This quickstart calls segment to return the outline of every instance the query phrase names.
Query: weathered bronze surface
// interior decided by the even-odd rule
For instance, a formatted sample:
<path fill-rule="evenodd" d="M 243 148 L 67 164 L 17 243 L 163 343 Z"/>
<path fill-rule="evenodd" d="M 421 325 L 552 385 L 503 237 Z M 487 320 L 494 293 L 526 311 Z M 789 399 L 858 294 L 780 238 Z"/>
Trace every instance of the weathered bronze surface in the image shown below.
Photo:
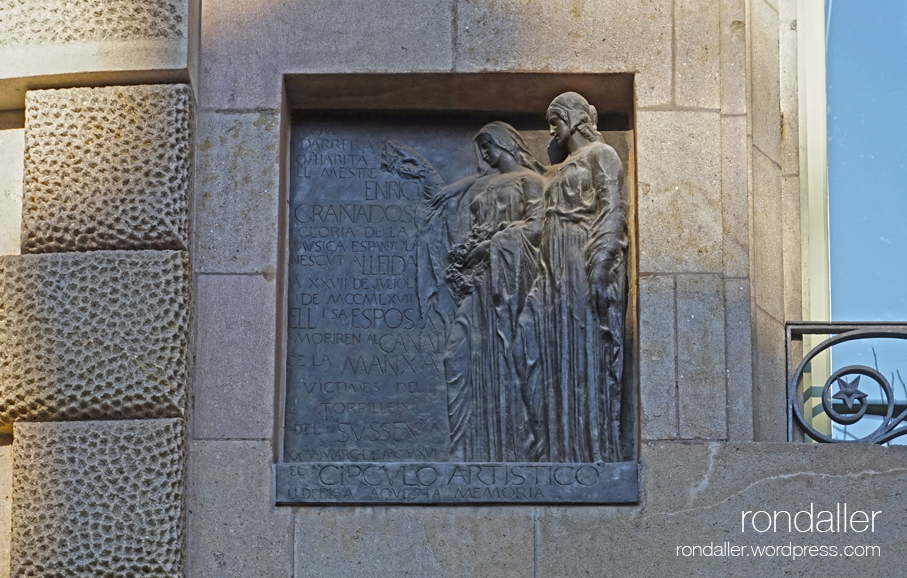
<path fill-rule="evenodd" d="M 627 133 L 598 133 L 596 110 L 576 93 L 565 93 L 553 101 L 546 115 L 551 131 L 517 130 L 507 123 L 441 119 L 307 119 L 293 125 L 287 316 L 287 386 L 283 460 L 277 467 L 278 503 L 419 503 L 502 502 L 600 503 L 637 501 L 636 468 L 632 440 L 622 439 L 635 425 L 625 403 L 629 381 L 624 373 L 627 307 L 628 195 L 623 182 L 630 142 Z"/>

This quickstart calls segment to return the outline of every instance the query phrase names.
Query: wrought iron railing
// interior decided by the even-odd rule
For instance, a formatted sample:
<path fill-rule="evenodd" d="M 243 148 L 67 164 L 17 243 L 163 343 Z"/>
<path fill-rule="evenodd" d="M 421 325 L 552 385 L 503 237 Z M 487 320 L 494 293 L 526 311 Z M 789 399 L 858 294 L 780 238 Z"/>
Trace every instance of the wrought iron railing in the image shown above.
<path fill-rule="evenodd" d="M 872 339 L 892 339 L 907 340 L 907 323 L 839 323 L 791 322 L 786 325 L 786 342 L 788 389 L 788 440 L 793 441 L 803 435 L 821 443 L 855 443 L 882 444 L 907 434 L 907 403 L 897 403 L 892 385 L 878 369 L 864 365 L 850 365 L 830 372 L 823 387 L 813 386 L 805 392 L 801 388 L 805 373 L 818 356 L 836 345 L 853 341 Z M 815 415 L 825 414 L 831 422 L 844 426 L 855 425 L 869 415 L 881 417 L 877 427 L 870 433 L 854 439 L 836 439 L 829 433 L 823 433 L 814 427 Z M 795 369 L 793 363 L 805 335 L 827 335 L 831 336 L 805 353 Z M 870 400 L 868 394 L 860 388 L 860 380 L 864 376 L 877 383 L 885 399 L 881 401 Z M 822 400 L 814 405 L 815 413 L 808 416 L 804 411 L 806 401 L 817 396 Z"/>

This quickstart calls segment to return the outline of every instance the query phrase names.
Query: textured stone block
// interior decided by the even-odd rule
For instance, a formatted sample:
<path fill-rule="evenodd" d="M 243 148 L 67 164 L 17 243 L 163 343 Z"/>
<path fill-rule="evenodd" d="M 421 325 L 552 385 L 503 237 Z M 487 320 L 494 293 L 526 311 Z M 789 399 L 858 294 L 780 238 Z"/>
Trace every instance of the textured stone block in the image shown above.
<path fill-rule="evenodd" d="M 802 293 L 803 289 L 802 278 L 800 186 L 799 176 L 784 176 L 781 180 L 782 229 L 784 304 L 784 321 L 798 320 L 802 319 Z"/>
<path fill-rule="evenodd" d="M 780 164 L 781 158 L 781 129 L 780 93 L 779 28 L 778 13 L 764 1 L 751 2 L 751 16 L 752 86 L 759 88 L 752 91 L 752 131 L 753 143 L 774 161 Z"/>
<path fill-rule="evenodd" d="M 0 258 L 0 380 L 0 428 L 8 431 L 13 421 L 46 421 L 113 418 L 128 419 L 183 416 L 186 395 L 189 295 L 186 253 L 172 251 L 99 252 L 12 256 Z"/>
<path fill-rule="evenodd" d="M 637 72 L 636 83 L 639 105 L 644 107 L 670 104 L 672 98 L 673 52 L 672 2 L 668 0 L 639 0 L 628 6 L 619 0 L 566 3 L 556 0 L 506 0 L 495 2 L 480 0 L 466 0 L 458 3 L 456 34 L 456 70 L 463 72 L 494 71 L 588 72 Z"/>
<path fill-rule="evenodd" d="M 185 434 L 182 419 L 159 420 L 16 424 L 14 440 L 12 565 L 11 576 L 57 576 L 61 577 L 120 576 L 176 577 L 183 575 Z"/>
<path fill-rule="evenodd" d="M 721 110 L 723 114 L 745 114 L 747 110 L 746 67 L 746 0 L 720 0 L 720 56 L 721 78 Z"/>
<path fill-rule="evenodd" d="M 197 332 L 193 390 L 193 434 L 194 438 L 270 439 L 274 432 L 276 283 L 259 276 L 219 275 L 199 275 L 197 282 Z"/>
<path fill-rule="evenodd" d="M 12 481 L 12 445 L 0 445 L 0 576 L 9 576 L 11 527 Z"/>
<path fill-rule="evenodd" d="M 185 37 L 187 32 L 187 12 L 188 2 L 184 0 L 154 0 L 139 2 L 132 0 L 106 0 L 100 3 L 59 0 L 6 0 L 0 8 L 0 47 L 101 41 L 115 39 L 152 38 L 174 38 Z"/>
<path fill-rule="evenodd" d="M 728 439 L 732 441 L 753 441 L 753 355 L 750 288 L 749 279 L 725 279 L 725 297 L 727 388 L 727 405 Z"/>
<path fill-rule="evenodd" d="M 753 188 L 753 254 L 754 264 L 753 283 L 756 302 L 771 315 L 781 321 L 784 317 L 783 242 L 783 223 L 780 167 L 756 148 L 752 154 Z"/>
<path fill-rule="evenodd" d="M 8 255 L 19 254 L 22 205 L 23 157 L 24 153 L 24 129 L 7 129 L 0 131 L 0 255 Z"/>
<path fill-rule="evenodd" d="M 902 496 L 907 490 L 907 452 L 904 447 L 886 448 L 867 446 L 830 447 L 817 444 L 788 444 L 655 442 L 642 445 L 641 454 L 646 473 L 646 499 L 640 507 L 606 508 L 542 508 L 539 522 L 538 577 L 637 576 L 672 578 L 682 575 L 710 578 L 766 576 L 792 576 L 815 577 L 845 575 L 896 578 L 903 575 L 903 560 L 907 550 L 903 537 L 907 529 Z M 811 502 L 816 513 L 847 503 L 849 511 L 880 511 L 874 533 L 789 533 L 783 513 L 779 518 L 780 532 L 741 532 L 742 511 L 788 511 L 792 514 L 810 507 Z M 835 546 L 838 556 L 758 556 L 749 551 L 750 547 L 789 546 Z M 720 546 L 726 542 L 746 550 L 747 556 L 685 556 L 677 552 L 682 546 Z M 879 546 L 881 555 L 861 557 L 844 555 L 844 546 Z"/>
<path fill-rule="evenodd" d="M 727 409 L 725 346 L 725 305 L 723 280 L 717 275 L 677 275 L 677 329 L 679 437 L 686 439 L 727 439 Z"/>
<path fill-rule="evenodd" d="M 190 5 L 200 0 L 106 0 L 102 1 L 46 0 L 6 0 L 0 4 L 0 81 L 0 110 L 22 108 L 26 91 L 38 88 L 79 85 L 88 86 L 178 81 L 185 80 L 190 37 L 194 32 Z"/>
<path fill-rule="evenodd" d="M 298 511 L 295 534 L 296 540 L 296 576 L 345 576 L 351 578 L 381 576 L 417 576 L 421 578 L 522 578 L 534 574 L 534 532 L 532 508 L 500 507 L 490 508 L 425 508 L 395 507 L 346 509 L 328 508 L 303 508 Z"/>
<path fill-rule="evenodd" d="M 640 359 L 640 398 L 642 414 L 641 434 L 644 440 L 677 439 L 677 404 L 675 312 L 675 281 L 673 276 L 646 276 L 639 279 Z"/>
<path fill-rule="evenodd" d="M 723 268 L 723 234 L 721 192 L 721 125 L 719 112 L 639 111 L 637 122 L 639 196 L 638 203 L 640 254 L 639 272 L 720 272 Z"/>
<path fill-rule="evenodd" d="M 787 441 L 787 399 L 785 333 L 784 325 L 757 306 L 755 319 L 756 329 L 755 349 L 754 386 L 753 402 L 756 409 L 754 417 L 754 436 L 757 441 Z"/>
<path fill-rule="evenodd" d="M 191 92 L 187 85 L 140 85 L 136 86 L 30 91 L 26 99 L 26 142 L 22 242 L 22 252 L 33 253 L 106 249 L 188 249 L 188 199 L 190 168 L 190 140 Z"/>
<path fill-rule="evenodd" d="M 726 277 L 749 277 L 750 221 L 749 213 L 750 209 L 748 178 L 746 118 L 742 116 L 722 117 L 721 123 L 722 171 L 721 175 L 723 228 L 724 270 Z"/>
<path fill-rule="evenodd" d="M 256 273 L 276 271 L 277 259 L 280 159 L 280 121 L 277 113 L 254 113 L 232 114 L 205 112 L 199 115 L 197 129 L 197 188 L 194 206 L 194 221 L 196 270 L 205 273 Z"/>
<path fill-rule="evenodd" d="M 714 0 L 676 0 L 674 8 L 676 48 L 675 60 L 676 106 L 687 107 L 718 109 L 721 103 L 720 54 L 720 4 Z"/>
<path fill-rule="evenodd" d="M 28 89 L 78 85 L 87 86 L 185 81 L 190 45 L 189 37 L 195 35 L 198 20 L 191 7 L 200 0 L 106 0 L 99 2 L 76 0 L 4 0 L 0 5 L 0 81 L 0 110 L 21 109 Z"/>
<path fill-rule="evenodd" d="M 798 75 L 797 10 L 796 1 L 783 0 L 780 18 L 779 43 L 779 92 L 781 116 L 781 156 L 782 174 L 786 175 L 799 174 L 799 86 Z"/>
<path fill-rule="evenodd" d="M 453 0 L 400 0 L 389 2 L 376 2 L 369 0 L 309 0 L 305 2 L 272 2 L 264 0 L 212 0 L 202 2 L 201 21 L 201 48 L 203 64 L 199 72 L 199 97 L 205 108 L 213 110 L 261 109 L 278 110 L 281 104 L 282 73 L 421 72 L 453 70 L 452 34 Z"/>
<path fill-rule="evenodd" d="M 195 441 L 190 447 L 188 522 L 188 575 L 195 578 L 291 578 L 293 574 L 293 537 L 294 511 L 289 508 L 274 508 L 272 493 L 272 452 L 270 442 L 234 441 Z M 304 571 L 296 576 L 314 575 Z"/>

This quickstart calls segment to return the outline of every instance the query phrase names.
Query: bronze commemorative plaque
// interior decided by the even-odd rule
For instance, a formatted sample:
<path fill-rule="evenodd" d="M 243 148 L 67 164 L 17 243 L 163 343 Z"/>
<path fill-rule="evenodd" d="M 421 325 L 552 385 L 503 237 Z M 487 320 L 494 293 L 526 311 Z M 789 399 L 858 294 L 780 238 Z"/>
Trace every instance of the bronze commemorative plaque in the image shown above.
<path fill-rule="evenodd" d="M 311 115 L 292 124 L 287 285 L 287 377 L 282 459 L 276 466 L 278 504 L 625 503 L 637 501 L 632 356 L 628 346 L 629 162 L 632 140 L 629 132 L 598 132 L 596 109 L 577 93 L 564 93 L 522 129 L 496 119 L 403 116 L 385 117 Z"/>

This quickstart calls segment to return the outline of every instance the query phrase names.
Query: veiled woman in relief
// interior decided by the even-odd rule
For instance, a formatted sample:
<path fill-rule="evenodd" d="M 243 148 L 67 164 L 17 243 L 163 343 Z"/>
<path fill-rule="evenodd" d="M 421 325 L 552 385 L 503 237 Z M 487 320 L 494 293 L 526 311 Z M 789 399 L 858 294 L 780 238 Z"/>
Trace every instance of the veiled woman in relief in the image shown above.
<path fill-rule="evenodd" d="M 435 172 L 423 170 L 429 164 L 418 156 L 419 172 L 426 188 L 429 211 L 424 220 L 422 245 L 427 245 L 427 274 L 433 278 L 420 281 L 422 294 L 434 296 L 426 300 L 425 309 L 433 308 L 444 317 L 447 328 L 443 364 L 448 396 L 448 410 L 451 436 L 450 453 L 451 461 L 519 461 L 528 459 L 530 440 L 526 408 L 514 372 L 512 351 L 517 322 L 530 287 L 537 274 L 537 250 L 543 211 L 543 168 L 532 156 L 518 132 L 506 123 L 494 122 L 483 127 L 474 138 L 478 155 L 491 170 L 441 187 Z M 453 305 L 445 315 L 443 304 L 449 295 Z M 403 151 L 411 162 L 418 153 Z M 397 145 L 398 153 L 405 148 Z"/>
<path fill-rule="evenodd" d="M 569 157 L 551 172 L 545 191 L 545 210 L 540 243 L 539 272 L 520 318 L 514 360 L 526 406 L 529 410 L 533 444 L 529 459 L 547 462 L 612 462 L 621 460 L 619 433 L 624 329 L 627 296 L 626 253 L 628 242 L 626 206 L 622 196 L 622 164 L 613 148 L 606 144 L 596 129 L 597 112 L 580 94 L 569 92 L 556 97 L 547 111 L 547 119 L 558 144 L 569 151 Z"/>

